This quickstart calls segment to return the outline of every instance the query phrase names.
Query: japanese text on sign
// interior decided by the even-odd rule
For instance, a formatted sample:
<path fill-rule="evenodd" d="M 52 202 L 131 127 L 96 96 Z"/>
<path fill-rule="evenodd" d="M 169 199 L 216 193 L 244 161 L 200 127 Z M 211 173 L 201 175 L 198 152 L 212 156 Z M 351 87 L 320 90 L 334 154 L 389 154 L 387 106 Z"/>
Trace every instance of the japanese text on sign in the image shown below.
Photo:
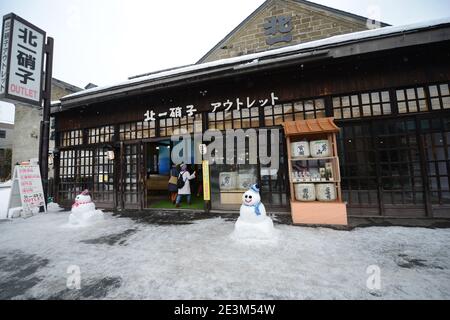
<path fill-rule="evenodd" d="M 6 87 L 7 70 L 8 64 L 8 54 L 10 37 L 11 25 L 11 19 L 5 19 L 3 23 L 3 28 L 1 48 L 0 74 L 0 94 L 1 94 L 5 93 Z"/>
<path fill-rule="evenodd" d="M 280 16 L 278 17 L 270 17 L 264 25 L 265 32 L 266 38 L 266 44 L 271 45 L 282 42 L 288 42 L 292 41 L 292 36 L 291 32 L 293 28 L 291 22 L 291 16 Z"/>
<path fill-rule="evenodd" d="M 22 204 L 24 210 L 30 210 L 35 207 L 45 206 L 45 202 L 40 172 L 38 166 L 16 166 L 16 170 L 17 178 L 19 183 L 19 187 Z"/>
<path fill-rule="evenodd" d="M 221 101 L 210 103 L 212 113 L 217 113 L 215 112 L 222 111 L 229 112 L 233 110 L 240 110 L 244 108 L 261 107 L 270 106 L 274 106 L 279 99 L 273 91 L 270 96 L 262 99 L 255 99 L 248 97 L 244 99 L 238 98 L 232 99 L 228 99 L 225 101 Z M 154 121 L 158 118 L 182 118 L 183 116 L 192 117 L 197 111 L 194 105 L 189 105 L 183 108 L 179 107 L 169 108 L 169 111 L 161 112 L 157 113 L 152 110 L 147 110 L 144 114 L 144 121 Z"/>
<path fill-rule="evenodd" d="M 11 14 L 4 17 L 2 37 L 1 76 L 0 93 L 3 94 L 5 99 L 22 101 L 39 106 L 41 99 L 41 84 L 43 61 L 43 54 L 45 38 L 45 33 L 17 16 Z"/>

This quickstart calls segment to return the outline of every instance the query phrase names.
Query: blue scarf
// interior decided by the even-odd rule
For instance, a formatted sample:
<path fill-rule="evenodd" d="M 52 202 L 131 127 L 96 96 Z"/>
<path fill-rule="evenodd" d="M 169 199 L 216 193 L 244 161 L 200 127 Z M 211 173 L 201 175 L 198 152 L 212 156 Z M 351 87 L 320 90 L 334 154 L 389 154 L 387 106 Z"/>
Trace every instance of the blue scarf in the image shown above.
<path fill-rule="evenodd" d="M 259 207 L 260 207 L 261 202 L 260 202 L 256 203 L 257 204 L 251 206 L 247 205 L 245 206 L 253 207 L 255 208 L 255 212 L 257 216 L 260 216 L 261 214 Z"/>

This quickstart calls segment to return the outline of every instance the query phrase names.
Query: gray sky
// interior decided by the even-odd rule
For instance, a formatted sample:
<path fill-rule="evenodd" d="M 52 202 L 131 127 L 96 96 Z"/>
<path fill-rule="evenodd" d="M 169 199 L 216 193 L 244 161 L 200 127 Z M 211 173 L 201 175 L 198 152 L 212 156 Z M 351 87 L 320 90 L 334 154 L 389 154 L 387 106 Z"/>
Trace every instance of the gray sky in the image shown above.
<path fill-rule="evenodd" d="M 0 0 L 0 16 L 13 12 L 46 31 L 48 36 L 55 38 L 55 52 L 53 70 L 54 77 L 83 88 L 89 81 L 98 85 L 105 85 L 125 80 L 129 76 L 170 67 L 194 63 L 261 4 L 265 0 L 244 0 L 234 1 L 212 0 L 181 0 L 159 1 L 137 0 Z M 381 21 L 394 25 L 407 24 L 450 16 L 450 0 L 313 0 L 318 3 L 364 16 L 368 16 L 375 6 L 379 9 Z M 0 102 L 0 121 L 12 121 L 13 107 Z"/>

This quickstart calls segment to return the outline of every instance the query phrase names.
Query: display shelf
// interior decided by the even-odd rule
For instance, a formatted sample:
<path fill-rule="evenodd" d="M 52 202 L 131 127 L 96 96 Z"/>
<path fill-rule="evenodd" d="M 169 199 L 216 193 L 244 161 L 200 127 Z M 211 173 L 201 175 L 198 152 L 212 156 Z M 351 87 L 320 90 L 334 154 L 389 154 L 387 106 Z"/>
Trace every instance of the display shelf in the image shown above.
<path fill-rule="evenodd" d="M 313 161 L 328 160 L 332 160 L 337 159 L 339 158 L 335 156 L 332 156 L 328 157 L 317 158 L 307 157 L 309 158 L 301 157 L 294 157 L 289 160 L 293 161 Z"/>
<path fill-rule="evenodd" d="M 342 201 L 339 159 L 337 151 L 337 140 L 336 136 L 340 129 L 334 123 L 334 118 L 323 118 L 310 120 L 294 121 L 283 123 L 287 142 L 288 167 L 289 171 L 289 180 L 291 195 L 291 211 L 294 224 L 346 225 L 347 225 L 347 215 L 346 204 Z M 298 153 L 297 149 L 301 146 L 309 150 L 305 154 L 317 155 L 317 150 L 325 151 L 330 154 L 325 157 L 293 157 L 293 152 Z M 299 192 L 297 196 L 306 199 L 324 199 L 324 195 L 335 200 L 327 201 L 301 201 L 296 198 L 296 190 Z M 326 176 L 333 176 L 332 180 L 321 180 L 325 178 L 310 179 L 309 176 L 317 177 L 318 172 L 323 177 L 324 170 L 327 170 Z M 320 183 L 330 185 L 329 187 L 319 187 Z M 317 148 L 322 143 L 322 150 Z M 299 164 L 304 161 L 304 165 Z M 304 149 L 300 150 L 303 154 Z M 312 152 L 315 146 L 315 152 Z M 305 174 L 308 178 L 304 178 Z M 306 185 L 302 187 L 298 185 Z"/>
<path fill-rule="evenodd" d="M 304 180 L 302 181 L 293 179 L 289 181 L 294 184 L 311 184 L 318 183 L 327 184 L 340 183 L 340 179 L 339 181 L 334 180 L 324 181 L 310 180 L 312 181 Z"/>

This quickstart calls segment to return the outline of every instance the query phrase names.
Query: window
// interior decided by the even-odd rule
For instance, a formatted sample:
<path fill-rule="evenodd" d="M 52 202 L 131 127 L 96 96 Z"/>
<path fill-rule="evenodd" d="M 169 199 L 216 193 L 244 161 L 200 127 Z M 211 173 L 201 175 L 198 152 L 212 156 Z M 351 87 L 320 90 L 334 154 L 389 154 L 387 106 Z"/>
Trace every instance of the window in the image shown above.
<path fill-rule="evenodd" d="M 72 130 L 74 131 L 69 131 L 61 133 L 61 146 L 65 147 L 68 146 L 72 146 L 79 145 L 83 144 L 83 135 L 82 130 Z"/>
<path fill-rule="evenodd" d="M 95 128 L 89 129 L 88 134 L 88 143 L 91 144 L 107 142 L 111 142 L 113 139 L 114 131 L 114 127 L 112 126 L 103 126 L 105 127 Z"/>
<path fill-rule="evenodd" d="M 333 99 L 334 118 L 338 119 L 345 119 L 366 117 L 387 115 L 392 113 L 390 99 L 388 91 L 382 91 L 380 92 L 373 92 L 350 95 L 335 97 Z"/>
<path fill-rule="evenodd" d="M 234 110 L 231 112 L 224 111 L 220 111 L 213 113 L 208 113 L 208 125 L 209 129 L 214 129 L 223 130 L 227 129 L 252 128 L 259 127 L 259 109 L 255 107 L 253 108 L 245 108 L 238 110 Z"/>
<path fill-rule="evenodd" d="M 119 136 L 120 140 L 131 140 L 147 138 L 154 137 L 156 136 L 155 125 L 155 121 L 141 121 L 143 122 L 138 122 L 123 124 L 119 125 Z"/>
<path fill-rule="evenodd" d="M 6 138 L 6 131 L 4 130 L 0 130 L 0 138 Z"/>
<path fill-rule="evenodd" d="M 450 97 L 449 84 L 442 84 L 438 85 L 434 85 L 429 87 L 430 96 L 431 102 L 431 109 L 433 110 L 450 109 Z"/>
<path fill-rule="evenodd" d="M 66 151 L 61 151 L 60 156 L 60 160 L 59 175 L 60 179 L 59 194 L 61 200 L 73 200 L 82 190 L 87 189 L 92 190 L 92 150 L 68 150 Z"/>
<path fill-rule="evenodd" d="M 284 122 L 289 121 L 310 119 L 319 118 L 325 117 L 325 104 L 323 99 L 315 99 L 313 100 L 304 100 L 280 105 L 270 106 L 264 108 L 264 125 L 267 126 L 279 125 Z"/>
<path fill-rule="evenodd" d="M 170 136 L 174 134 L 175 129 L 185 129 L 189 133 L 202 133 L 202 114 L 196 114 L 192 117 L 185 116 L 181 118 L 163 118 L 159 120 L 160 128 L 160 136 L 162 137 L 166 136 Z"/>
<path fill-rule="evenodd" d="M 105 203 L 110 203 L 114 201 L 114 161 L 108 159 L 107 150 L 100 148 L 94 150 L 93 155 L 93 187 L 92 194 L 94 200 Z"/>
<path fill-rule="evenodd" d="M 398 104 L 398 109 L 400 114 L 404 113 L 417 112 L 427 111 L 429 110 L 424 88 L 423 87 L 414 88 L 402 89 L 396 91 L 397 100 Z"/>

